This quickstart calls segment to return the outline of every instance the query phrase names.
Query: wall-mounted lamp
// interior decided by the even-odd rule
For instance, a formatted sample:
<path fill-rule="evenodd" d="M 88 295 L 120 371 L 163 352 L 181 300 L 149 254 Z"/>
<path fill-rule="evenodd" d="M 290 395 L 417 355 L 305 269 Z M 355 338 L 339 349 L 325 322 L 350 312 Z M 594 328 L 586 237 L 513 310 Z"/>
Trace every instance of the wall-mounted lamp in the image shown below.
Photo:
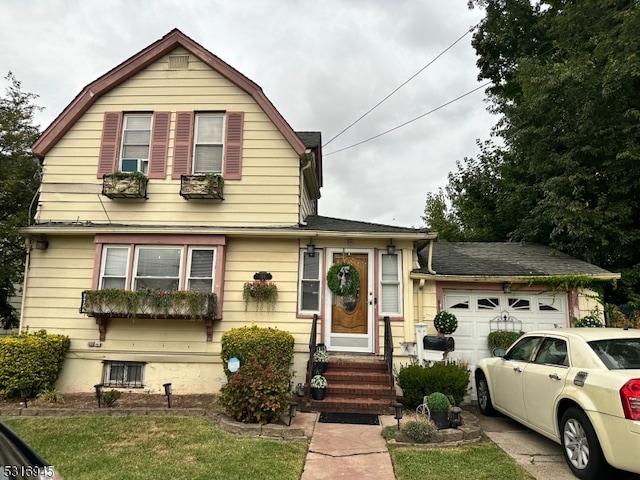
<path fill-rule="evenodd" d="M 512 293 L 511 292 L 511 283 L 507 282 L 506 282 L 502 284 L 503 288 L 503 293 L 508 294 Z"/>
<path fill-rule="evenodd" d="M 387 246 L 387 254 L 391 255 L 395 254 L 395 246 L 393 243 L 393 239 L 390 239 L 390 243 Z"/>
<path fill-rule="evenodd" d="M 306 252 L 309 257 L 315 257 L 315 245 L 310 241 L 306 246 Z"/>
<path fill-rule="evenodd" d="M 167 397 L 168 407 L 170 410 L 171 406 L 171 400 L 170 400 L 172 393 L 172 384 L 170 383 L 165 383 L 163 385 L 165 392 L 165 396 Z"/>
<path fill-rule="evenodd" d="M 49 243 L 46 236 L 44 234 L 35 240 L 35 248 L 39 250 L 47 250 Z"/>

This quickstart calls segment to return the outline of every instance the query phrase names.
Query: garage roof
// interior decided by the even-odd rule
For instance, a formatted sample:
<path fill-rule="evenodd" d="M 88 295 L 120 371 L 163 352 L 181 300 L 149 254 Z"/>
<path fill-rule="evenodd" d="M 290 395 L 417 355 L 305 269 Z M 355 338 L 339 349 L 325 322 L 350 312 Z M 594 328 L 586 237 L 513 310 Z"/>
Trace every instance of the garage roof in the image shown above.
<path fill-rule="evenodd" d="M 439 275 L 472 276 L 514 276 L 518 277 L 531 276 L 579 275 L 613 278 L 619 278 L 619 274 L 616 274 L 543 245 L 509 242 L 435 242 L 433 246 L 432 263 L 432 269 Z M 429 274 L 427 267 L 428 246 L 419 252 L 420 268 L 413 271 L 415 273 Z"/>

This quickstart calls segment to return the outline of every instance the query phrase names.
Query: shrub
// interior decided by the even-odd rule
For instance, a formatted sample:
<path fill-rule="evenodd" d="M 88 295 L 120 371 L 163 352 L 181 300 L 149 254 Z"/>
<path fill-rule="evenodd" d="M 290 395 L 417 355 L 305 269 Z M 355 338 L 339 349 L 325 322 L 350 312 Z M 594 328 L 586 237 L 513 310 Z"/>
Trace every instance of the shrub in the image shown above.
<path fill-rule="evenodd" d="M 525 333 L 524 331 L 508 331 L 500 330 L 489 333 L 487 341 L 489 350 L 492 351 L 496 348 L 501 348 L 508 349 L 519 337 Z"/>
<path fill-rule="evenodd" d="M 438 429 L 434 423 L 428 417 L 412 416 L 406 419 L 401 425 L 400 432 L 408 437 L 416 443 L 425 443 L 429 442 Z"/>
<path fill-rule="evenodd" d="M 47 334 L 45 330 L 41 330 L 32 334 L 26 333 L 13 337 L 7 337 L 0 339 L 0 396 L 11 397 L 20 396 L 20 386 L 26 386 L 32 395 L 36 396 L 40 392 L 54 389 L 55 383 L 60 373 L 65 357 L 70 345 L 70 337 L 54 334 Z"/>
<path fill-rule="evenodd" d="M 230 417 L 239 422 L 264 424 L 273 422 L 278 420 L 280 415 L 287 408 L 290 397 L 289 384 L 291 376 L 287 370 L 271 362 L 269 352 L 265 349 L 261 349 L 254 355 L 250 355 L 247 360 L 236 373 L 232 374 L 227 384 L 221 388 L 218 400 Z"/>
<path fill-rule="evenodd" d="M 450 402 L 449 398 L 444 394 L 440 392 L 435 392 L 430 394 L 427 398 L 427 406 L 430 412 L 437 413 L 448 412 L 449 408 Z"/>
<path fill-rule="evenodd" d="M 603 327 L 604 326 L 601 320 L 595 315 L 591 314 L 583 317 L 575 321 L 574 326 L 578 328 L 584 327 L 595 328 Z"/>
<path fill-rule="evenodd" d="M 241 367 L 247 363 L 250 357 L 260 351 L 275 368 L 281 368 L 288 371 L 293 358 L 294 344 L 294 338 L 290 333 L 276 329 L 268 328 L 263 328 L 254 325 L 227 330 L 222 336 L 221 356 L 225 373 L 229 380 L 232 375 L 227 366 L 229 359 L 235 357 L 239 359 Z"/>
<path fill-rule="evenodd" d="M 46 389 L 37 395 L 37 398 L 49 403 L 64 403 L 62 395 L 55 389 Z"/>
<path fill-rule="evenodd" d="M 112 390 L 107 391 L 102 394 L 102 399 L 106 407 L 111 407 L 115 406 L 116 402 L 120 398 L 122 393 L 120 391 L 112 389 Z"/>
<path fill-rule="evenodd" d="M 434 392 L 442 392 L 446 395 L 450 395 L 456 404 L 461 403 L 468 392 L 470 379 L 467 362 L 445 361 L 435 363 L 431 366 L 423 367 L 416 365 L 402 366 L 396 377 L 398 385 L 403 391 L 404 403 L 410 408 L 414 408 L 423 403 L 423 397 Z"/>
<path fill-rule="evenodd" d="M 631 305 L 627 304 L 619 307 L 614 305 L 607 305 L 606 310 L 608 314 L 608 326 L 618 328 L 640 328 L 640 309 L 636 309 Z"/>
<path fill-rule="evenodd" d="M 434 320 L 434 326 L 438 332 L 447 335 L 454 333 L 457 328 L 458 324 L 457 319 L 455 315 L 447 311 L 440 311 L 435 315 Z"/>

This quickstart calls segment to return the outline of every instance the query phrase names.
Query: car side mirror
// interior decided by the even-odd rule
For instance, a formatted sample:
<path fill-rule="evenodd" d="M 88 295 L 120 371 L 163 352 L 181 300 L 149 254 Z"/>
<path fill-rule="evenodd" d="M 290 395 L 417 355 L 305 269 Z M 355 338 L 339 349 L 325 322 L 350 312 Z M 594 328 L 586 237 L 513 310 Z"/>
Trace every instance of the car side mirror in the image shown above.
<path fill-rule="evenodd" d="M 504 348 L 499 347 L 494 349 L 493 348 L 492 355 L 495 357 L 504 357 L 504 356 L 506 353 L 506 349 Z"/>

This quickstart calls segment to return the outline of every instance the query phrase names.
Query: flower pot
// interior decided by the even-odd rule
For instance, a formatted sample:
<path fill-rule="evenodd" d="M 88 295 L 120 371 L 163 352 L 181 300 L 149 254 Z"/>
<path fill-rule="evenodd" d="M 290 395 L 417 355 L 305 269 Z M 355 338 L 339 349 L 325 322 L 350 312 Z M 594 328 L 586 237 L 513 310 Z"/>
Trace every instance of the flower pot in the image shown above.
<path fill-rule="evenodd" d="M 325 395 L 325 388 L 312 388 L 314 387 L 310 388 L 311 395 L 314 400 L 323 400 Z"/>
<path fill-rule="evenodd" d="M 439 429 L 444 429 L 449 428 L 449 423 L 448 412 L 431 412 L 430 415 L 431 419 Z"/>
<path fill-rule="evenodd" d="M 314 375 L 319 374 L 324 374 L 327 368 L 328 364 L 328 362 L 313 362 L 313 373 Z"/>

